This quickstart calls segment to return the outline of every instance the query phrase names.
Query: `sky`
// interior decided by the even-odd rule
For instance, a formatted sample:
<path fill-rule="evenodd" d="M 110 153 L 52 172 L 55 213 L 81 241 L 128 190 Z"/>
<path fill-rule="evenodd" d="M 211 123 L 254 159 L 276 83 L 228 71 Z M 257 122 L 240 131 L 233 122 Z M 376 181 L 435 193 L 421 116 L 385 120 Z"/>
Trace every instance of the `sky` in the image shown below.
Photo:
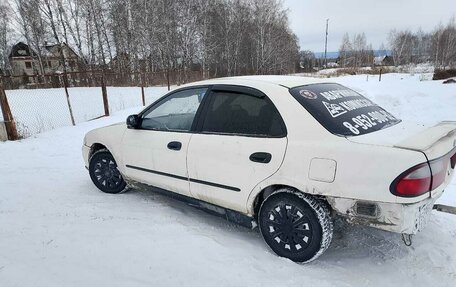
<path fill-rule="evenodd" d="M 328 51 L 338 51 L 343 36 L 347 31 L 351 38 L 353 34 L 365 32 L 368 43 L 372 43 L 373 49 L 378 49 L 383 42 L 387 48 L 388 42 L 388 35 L 390 30 L 396 28 L 397 30 L 408 29 L 415 31 L 420 28 L 426 32 L 431 31 L 440 23 L 446 24 L 452 16 L 456 15 L 456 0 L 284 0 L 284 6 L 289 9 L 289 17 L 291 29 L 298 37 L 301 50 L 310 50 L 314 52 L 324 52 L 324 47 L 326 19 L 329 19 Z"/>

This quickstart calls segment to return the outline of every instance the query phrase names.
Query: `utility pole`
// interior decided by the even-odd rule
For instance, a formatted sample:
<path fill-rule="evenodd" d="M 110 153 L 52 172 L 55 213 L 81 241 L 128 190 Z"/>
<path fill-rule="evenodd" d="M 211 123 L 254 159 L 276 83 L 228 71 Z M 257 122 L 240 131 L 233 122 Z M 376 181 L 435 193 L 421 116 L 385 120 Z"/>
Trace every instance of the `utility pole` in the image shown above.
<path fill-rule="evenodd" d="M 326 30 L 325 45 L 324 62 L 325 69 L 327 66 L 327 47 L 328 33 L 328 29 L 329 19 L 326 19 Z"/>

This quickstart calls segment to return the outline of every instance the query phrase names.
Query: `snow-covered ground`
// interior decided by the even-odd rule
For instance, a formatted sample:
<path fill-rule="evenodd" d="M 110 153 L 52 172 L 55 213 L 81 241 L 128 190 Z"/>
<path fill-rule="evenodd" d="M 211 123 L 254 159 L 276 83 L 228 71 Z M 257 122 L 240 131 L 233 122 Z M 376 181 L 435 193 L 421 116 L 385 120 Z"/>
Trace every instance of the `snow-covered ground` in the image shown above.
<path fill-rule="evenodd" d="M 396 66 L 390 66 L 360 67 L 356 69 L 356 74 L 367 74 L 371 73 L 373 69 L 378 70 L 382 69 L 384 74 L 385 71 L 397 73 L 407 73 L 412 75 L 416 74 L 420 74 L 424 75 L 426 79 L 431 79 L 435 68 L 432 63 L 422 63 L 418 64 L 412 64 Z M 318 71 L 310 73 L 306 73 L 294 74 L 299 75 L 315 77 L 328 77 L 341 75 L 350 71 L 350 73 L 352 68 L 342 68 L 332 68 L 322 69 Z"/>
<path fill-rule="evenodd" d="M 108 195 L 97 190 L 91 182 L 83 165 L 80 150 L 84 134 L 91 129 L 124 120 L 126 116 L 139 111 L 139 107 L 114 113 L 114 116 L 60 128 L 33 136 L 21 141 L 0 143 L 0 286 L 79 286 L 305 286 L 456 286 L 456 216 L 433 211 L 428 227 L 416 236 L 412 247 L 405 247 L 399 235 L 359 226 L 350 226 L 340 220 L 336 221 L 335 237 L 330 248 L 316 261 L 306 265 L 299 265 L 274 255 L 266 246 L 257 231 L 243 228 L 153 192 L 133 191 L 118 195 Z M 419 76 L 391 74 L 385 75 L 382 82 L 375 81 L 373 76 L 367 83 L 365 75 L 336 78 L 331 80 L 356 88 L 400 118 L 416 120 L 429 124 L 442 120 L 456 120 L 456 85 L 442 85 L 441 81 L 435 82 L 419 81 Z M 456 206 L 456 178 L 443 196 L 441 202 Z"/>

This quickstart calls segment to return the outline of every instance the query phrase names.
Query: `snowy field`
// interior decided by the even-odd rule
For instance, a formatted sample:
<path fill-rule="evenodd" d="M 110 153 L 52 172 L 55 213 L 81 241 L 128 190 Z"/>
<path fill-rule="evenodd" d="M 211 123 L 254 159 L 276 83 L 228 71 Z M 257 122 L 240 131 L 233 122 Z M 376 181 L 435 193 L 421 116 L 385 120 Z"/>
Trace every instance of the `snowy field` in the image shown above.
<path fill-rule="evenodd" d="M 9 104 L 20 134 L 25 137 L 61 127 L 71 125 L 71 119 L 64 88 L 55 88 L 53 89 L 37 89 L 7 90 L 6 93 Z M 101 88 L 99 87 L 77 88 L 68 88 L 69 97 L 73 112 L 74 118 L 76 123 L 84 122 L 104 115 L 104 109 Z M 141 89 L 138 87 L 107 87 L 108 100 L 110 113 L 142 105 Z M 145 99 L 146 105 L 151 103 L 167 92 L 167 87 L 149 87 L 145 89 Z M 3 120 L 0 112 L 0 121 Z"/>
<path fill-rule="evenodd" d="M 335 237 L 331 246 L 324 255 L 312 264 L 300 265 L 274 255 L 262 240 L 258 231 L 246 229 L 204 213 L 177 201 L 149 192 L 132 191 L 118 195 L 103 194 L 94 187 L 82 162 L 81 147 L 84 134 L 91 129 L 124 120 L 128 115 L 139 111 L 140 106 L 115 113 L 112 117 L 86 122 L 45 132 L 17 142 L 0 143 L 0 286 L 46 286 L 242 286 L 456 286 L 456 216 L 433 211 L 428 227 L 416 236 L 412 247 L 405 247 L 399 235 L 359 226 L 350 226 L 340 220 L 336 221 Z M 366 75 L 344 77 L 331 79 L 356 89 L 386 108 L 398 117 L 430 124 L 443 120 L 456 120 L 456 85 L 442 85 L 440 81 L 420 81 L 420 75 L 389 74 L 379 83 L 374 76 L 367 81 Z M 439 201 L 456 207 L 456 178 Z"/>

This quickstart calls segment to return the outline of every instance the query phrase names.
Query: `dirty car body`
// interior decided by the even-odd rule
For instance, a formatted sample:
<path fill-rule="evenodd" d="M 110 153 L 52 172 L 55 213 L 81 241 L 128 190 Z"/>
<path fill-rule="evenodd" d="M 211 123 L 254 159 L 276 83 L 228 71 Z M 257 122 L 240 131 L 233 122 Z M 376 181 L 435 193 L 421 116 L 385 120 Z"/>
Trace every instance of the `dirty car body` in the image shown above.
<path fill-rule="evenodd" d="M 286 189 L 304 195 L 308 205 L 312 205 L 311 198 L 324 203 L 333 214 L 339 214 L 353 222 L 403 234 L 415 234 L 423 227 L 435 201 L 444 191 L 454 173 L 456 158 L 456 122 L 443 122 L 432 127 L 405 123 L 358 93 L 344 86 L 322 80 L 299 77 L 277 76 L 250 76 L 216 79 L 190 84 L 173 91 L 131 118 L 129 124 L 120 124 L 93 130 L 86 135 L 83 147 L 84 164 L 89 168 L 91 157 L 100 149 L 106 149 L 111 153 L 122 177 L 130 184 L 139 183 L 169 191 L 180 196 L 241 214 L 256 221 L 265 201 L 279 190 Z M 277 236 L 276 240 L 281 243 L 290 240 L 298 251 L 302 247 L 290 238 Z M 286 253 L 294 247 L 284 244 L 285 255 L 280 254 L 268 243 L 280 255 L 294 259 Z M 318 256 L 314 254 L 294 261 L 308 261 Z M 175 105 L 181 105 L 178 112 L 172 110 Z M 173 100 L 176 104 L 168 105 Z"/>

